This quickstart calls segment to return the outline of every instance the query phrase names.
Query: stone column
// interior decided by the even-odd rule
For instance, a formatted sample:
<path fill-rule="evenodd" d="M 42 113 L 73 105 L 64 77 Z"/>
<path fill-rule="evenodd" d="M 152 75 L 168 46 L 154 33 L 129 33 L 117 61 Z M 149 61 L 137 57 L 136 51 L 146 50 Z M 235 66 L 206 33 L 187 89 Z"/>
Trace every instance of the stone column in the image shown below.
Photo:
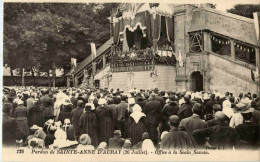
<path fill-rule="evenodd" d="M 203 33 L 204 45 L 204 51 L 208 52 L 212 52 L 212 44 L 210 36 L 210 33 L 209 32 L 205 32 Z"/>
<path fill-rule="evenodd" d="M 94 76 L 96 72 L 96 62 L 93 62 L 92 65 L 92 75 Z"/>
<path fill-rule="evenodd" d="M 230 39 L 229 41 L 230 41 L 231 55 L 231 58 L 234 62 L 235 60 L 235 49 L 234 40 Z"/>
<path fill-rule="evenodd" d="M 103 57 L 103 69 L 106 65 L 106 58 L 104 53 L 102 57 Z"/>

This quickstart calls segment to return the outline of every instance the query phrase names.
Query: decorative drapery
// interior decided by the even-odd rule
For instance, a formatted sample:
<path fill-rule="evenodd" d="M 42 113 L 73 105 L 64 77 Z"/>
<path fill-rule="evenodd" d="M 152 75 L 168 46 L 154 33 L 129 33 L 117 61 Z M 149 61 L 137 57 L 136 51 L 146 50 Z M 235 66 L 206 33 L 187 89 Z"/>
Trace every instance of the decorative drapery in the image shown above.
<path fill-rule="evenodd" d="M 130 48 L 132 48 L 134 44 L 134 32 L 129 31 L 129 29 L 126 29 L 126 36 L 127 40 L 126 38 L 129 49 Z"/>
<path fill-rule="evenodd" d="M 114 27 L 113 34 L 113 41 L 115 45 L 118 45 L 119 41 L 119 37 L 120 27 L 120 22 L 117 22 L 113 23 L 113 29 Z"/>
<path fill-rule="evenodd" d="M 128 28 L 129 32 L 133 32 L 137 29 L 138 25 L 142 31 L 143 35 L 143 37 L 147 37 L 150 43 L 154 40 L 158 41 L 160 39 L 162 15 L 154 13 L 149 13 L 148 11 L 144 11 L 136 14 L 134 19 L 128 19 L 120 17 L 113 21 L 114 33 L 114 41 L 115 45 L 118 45 L 119 41 L 123 41 L 124 37 L 122 37 Z M 173 16 L 165 16 L 166 26 L 167 37 L 168 41 L 173 42 L 174 42 L 174 23 Z M 131 35 L 127 34 L 126 34 L 127 37 Z"/>
<path fill-rule="evenodd" d="M 158 41 L 160 39 L 161 25 L 161 16 L 156 14 L 157 15 L 151 15 L 151 24 L 152 34 L 152 38 Z"/>
<path fill-rule="evenodd" d="M 173 42 L 174 42 L 174 20 L 173 16 L 171 17 L 165 17 L 166 23 L 166 27 L 167 37 L 168 41 Z"/>
<path fill-rule="evenodd" d="M 127 29 L 132 32 L 133 32 L 137 29 L 138 25 L 141 29 L 143 33 L 144 38 L 146 35 L 146 31 L 145 33 L 146 27 L 146 14 L 148 13 L 144 12 L 141 12 L 136 14 L 134 19 L 125 19 L 121 18 L 119 19 L 120 25 L 120 34 L 123 34 L 125 31 Z"/>

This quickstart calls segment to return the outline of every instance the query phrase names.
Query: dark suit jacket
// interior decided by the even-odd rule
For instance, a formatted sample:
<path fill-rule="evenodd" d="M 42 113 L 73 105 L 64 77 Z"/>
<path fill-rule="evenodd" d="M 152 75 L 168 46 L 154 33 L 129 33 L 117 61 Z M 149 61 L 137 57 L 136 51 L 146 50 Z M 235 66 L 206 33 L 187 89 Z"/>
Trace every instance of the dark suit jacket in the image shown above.
<path fill-rule="evenodd" d="M 160 122 L 162 107 L 161 103 L 159 101 L 153 100 L 149 100 L 144 107 L 144 112 L 146 115 L 146 120 L 149 125 L 149 123 L 158 124 Z"/>
<path fill-rule="evenodd" d="M 192 115 L 192 104 L 190 103 L 184 103 L 180 108 L 178 111 L 178 112 L 177 116 L 178 115 L 181 121 L 183 119 L 189 117 Z"/>
<path fill-rule="evenodd" d="M 218 103 L 214 100 L 209 100 L 206 105 L 205 110 L 205 114 L 213 114 L 213 105 Z"/>
<path fill-rule="evenodd" d="M 198 144 L 203 144 L 203 143 L 208 136 L 209 138 L 209 143 L 210 145 L 219 149 L 232 149 L 234 145 L 235 148 L 239 147 L 240 141 L 240 137 L 238 133 L 235 129 L 230 127 L 226 124 L 220 123 L 218 123 L 218 125 L 212 127 L 196 130 L 193 132 L 193 136 L 196 140 Z"/>
<path fill-rule="evenodd" d="M 181 121 L 179 126 L 180 130 L 183 130 L 188 132 L 191 133 L 195 130 L 205 128 L 206 126 L 206 122 L 200 119 L 198 115 L 193 114 L 191 117 L 186 118 L 182 120 Z"/>

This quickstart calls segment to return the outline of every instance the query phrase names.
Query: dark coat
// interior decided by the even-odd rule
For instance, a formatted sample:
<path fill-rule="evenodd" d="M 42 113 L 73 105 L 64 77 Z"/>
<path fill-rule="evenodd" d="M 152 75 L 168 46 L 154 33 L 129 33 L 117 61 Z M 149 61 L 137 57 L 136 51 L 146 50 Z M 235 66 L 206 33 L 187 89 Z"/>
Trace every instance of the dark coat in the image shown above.
<path fill-rule="evenodd" d="M 155 100 L 160 102 L 161 104 L 162 109 L 163 108 L 165 104 L 165 102 L 163 98 L 159 96 L 157 96 L 156 95 Z"/>
<path fill-rule="evenodd" d="M 180 130 L 186 131 L 190 133 L 191 133 L 195 130 L 205 128 L 206 126 L 206 122 L 200 119 L 198 115 L 192 115 L 192 116 L 181 120 L 179 127 Z"/>
<path fill-rule="evenodd" d="M 173 115 L 177 115 L 177 113 L 179 109 L 178 103 L 173 101 L 173 102 L 168 103 L 170 104 L 165 105 L 162 111 L 163 112 L 163 116 L 167 122 L 169 118 L 169 117 Z"/>
<path fill-rule="evenodd" d="M 77 105 L 78 99 L 76 99 L 73 95 L 73 98 L 72 96 L 70 100 L 73 105 L 73 109 L 77 107 Z"/>
<path fill-rule="evenodd" d="M 79 120 L 81 116 L 84 112 L 82 108 L 78 107 L 74 109 L 73 109 L 70 114 L 70 119 L 72 123 L 73 127 L 74 133 L 79 132 L 80 132 L 79 121 Z"/>
<path fill-rule="evenodd" d="M 28 118 L 29 126 L 36 125 L 42 127 L 43 127 L 44 123 L 43 111 L 43 107 L 41 107 L 38 103 L 34 103 L 33 105 L 34 106 L 30 108 L 28 114 Z"/>
<path fill-rule="evenodd" d="M 203 129 L 195 130 L 193 133 L 193 135 L 196 140 L 198 144 L 203 144 L 203 143 L 207 137 L 209 137 L 209 141 L 208 141 L 210 145 L 218 149 L 232 149 L 234 145 L 235 149 L 236 148 L 239 146 L 240 138 L 238 133 L 235 129 L 230 127 L 226 124 L 217 123 L 219 124 L 215 126 Z"/>
<path fill-rule="evenodd" d="M 159 124 L 161 117 L 162 106 L 160 102 L 155 100 L 149 100 L 146 104 L 144 108 L 144 112 L 146 115 L 146 121 L 148 124 L 151 123 L 157 125 Z"/>
<path fill-rule="evenodd" d="M 189 136 L 187 132 L 178 130 L 177 128 L 174 128 L 170 130 L 169 133 L 165 134 L 161 142 L 160 148 L 163 149 L 192 149 L 196 147 L 196 142 L 191 138 L 193 137 Z"/>
<path fill-rule="evenodd" d="M 128 118 L 126 126 L 126 136 L 127 138 L 131 138 L 132 142 L 131 140 L 132 145 L 134 145 L 141 141 L 142 139 L 142 134 L 145 132 L 147 132 L 145 118 L 144 116 L 139 119 L 138 123 L 136 123 L 134 119 L 131 117 Z"/>
<path fill-rule="evenodd" d="M 207 122 L 207 127 L 210 127 L 215 126 L 219 123 L 218 122 L 216 119 L 212 119 L 208 121 Z"/>
<path fill-rule="evenodd" d="M 192 104 L 190 103 L 184 103 L 180 108 L 178 111 L 178 112 L 177 116 L 178 115 L 181 121 L 183 119 L 189 117 L 193 114 L 192 111 Z"/>
<path fill-rule="evenodd" d="M 245 149 L 258 149 L 259 145 L 259 127 L 256 123 L 252 122 L 248 122 L 250 123 L 244 123 L 237 126 L 235 128 L 240 136 L 241 142 L 240 148 Z"/>
<path fill-rule="evenodd" d="M 52 117 L 54 114 L 54 109 L 53 107 L 54 103 L 53 99 L 52 99 L 47 95 L 44 96 L 40 98 L 40 103 L 43 108 L 43 116 L 46 117 Z"/>
<path fill-rule="evenodd" d="M 125 139 L 121 138 L 120 138 L 112 137 L 114 138 L 110 138 L 108 142 L 108 149 L 122 149 L 122 147 L 124 143 Z"/>
<path fill-rule="evenodd" d="M 126 115 L 128 110 L 127 111 L 128 105 L 126 102 L 122 101 L 121 102 L 121 103 L 117 105 L 116 112 L 117 116 L 117 120 L 119 121 L 123 119 L 126 119 Z"/>
<path fill-rule="evenodd" d="M 48 149 L 50 144 L 51 145 L 52 145 L 55 139 L 55 138 L 54 134 L 48 133 L 45 139 L 45 145 Z"/>
<path fill-rule="evenodd" d="M 82 114 L 79 120 L 78 124 L 80 128 L 81 132 L 81 134 L 88 134 L 90 136 L 91 140 L 91 145 L 95 146 L 96 147 L 98 146 L 98 142 L 97 125 L 97 120 L 96 115 L 95 113 L 90 111 L 86 111 L 86 112 Z"/>
<path fill-rule="evenodd" d="M 109 109 L 106 105 L 103 107 L 101 106 L 97 107 L 96 112 L 97 117 L 97 121 L 98 127 L 97 125 L 99 138 L 99 143 L 103 142 L 107 142 L 111 137 L 113 137 L 114 128 L 113 121 L 113 113 L 111 109 Z"/>
<path fill-rule="evenodd" d="M 203 113 L 208 114 L 213 114 L 213 105 L 218 103 L 213 99 L 214 100 L 209 100 L 206 105 L 205 108 L 205 112 Z"/>
<path fill-rule="evenodd" d="M 107 106 L 109 107 L 108 108 L 112 110 L 113 114 L 113 122 L 114 128 L 116 126 L 117 118 L 117 108 L 115 104 L 111 104 Z"/>
<path fill-rule="evenodd" d="M 16 123 L 17 127 L 16 132 L 16 138 L 17 140 L 21 140 L 21 139 L 25 140 L 29 134 L 29 126 L 27 116 L 27 108 L 23 105 L 18 105 L 14 112 L 14 115 L 16 119 Z"/>
<path fill-rule="evenodd" d="M 172 115 L 177 115 L 177 113 L 179 109 L 178 103 L 175 101 L 174 101 L 170 102 L 171 103 L 165 105 L 162 111 L 162 124 L 160 130 L 161 128 L 161 132 L 165 131 L 169 131 L 170 128 L 168 124 L 169 117 Z"/>
<path fill-rule="evenodd" d="M 15 139 L 16 129 L 17 125 L 16 124 L 15 118 L 10 117 L 8 114 L 3 114 L 2 125 L 2 142 L 3 146 L 15 146 L 16 144 L 16 137 Z"/>
<path fill-rule="evenodd" d="M 62 124 L 64 124 L 64 120 L 66 119 L 70 119 L 70 114 L 73 108 L 73 105 L 61 105 L 60 107 L 60 111 L 59 115 L 58 120 L 62 122 Z"/>

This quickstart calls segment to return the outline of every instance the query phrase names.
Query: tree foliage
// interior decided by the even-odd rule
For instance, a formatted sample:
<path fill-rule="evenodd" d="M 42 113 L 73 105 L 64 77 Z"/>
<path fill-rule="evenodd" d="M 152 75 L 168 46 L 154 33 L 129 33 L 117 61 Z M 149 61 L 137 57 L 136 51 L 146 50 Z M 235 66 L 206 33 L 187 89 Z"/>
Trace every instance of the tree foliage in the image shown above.
<path fill-rule="evenodd" d="M 239 4 L 237 5 L 236 5 L 232 8 L 227 10 L 227 12 L 228 12 L 242 16 L 250 18 L 253 18 L 253 12 L 260 12 L 260 5 L 249 5 Z"/>
<path fill-rule="evenodd" d="M 110 10 L 117 4 L 106 4 L 64 3 L 4 3 L 4 63 L 11 67 L 12 69 L 23 68 L 28 71 L 29 70 L 37 69 L 40 72 L 44 72 L 49 73 L 57 68 L 63 69 L 65 74 L 70 68 L 70 58 L 75 57 L 79 62 L 86 58 L 91 53 L 90 42 L 95 42 L 97 47 L 103 44 L 110 37 L 109 30 L 109 20 Z"/>

